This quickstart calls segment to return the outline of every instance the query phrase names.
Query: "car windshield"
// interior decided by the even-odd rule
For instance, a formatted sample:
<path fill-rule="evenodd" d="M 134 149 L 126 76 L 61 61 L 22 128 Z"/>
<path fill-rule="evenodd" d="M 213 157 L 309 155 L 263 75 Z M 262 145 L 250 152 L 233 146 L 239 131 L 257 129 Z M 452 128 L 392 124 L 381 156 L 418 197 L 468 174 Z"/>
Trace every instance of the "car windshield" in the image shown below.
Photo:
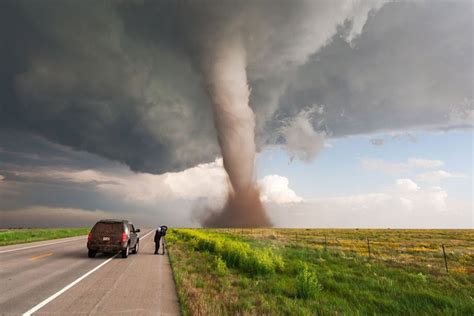
<path fill-rule="evenodd" d="M 111 223 L 100 222 L 96 224 L 94 228 L 94 233 L 121 233 L 122 231 L 123 226 L 121 222 Z"/>

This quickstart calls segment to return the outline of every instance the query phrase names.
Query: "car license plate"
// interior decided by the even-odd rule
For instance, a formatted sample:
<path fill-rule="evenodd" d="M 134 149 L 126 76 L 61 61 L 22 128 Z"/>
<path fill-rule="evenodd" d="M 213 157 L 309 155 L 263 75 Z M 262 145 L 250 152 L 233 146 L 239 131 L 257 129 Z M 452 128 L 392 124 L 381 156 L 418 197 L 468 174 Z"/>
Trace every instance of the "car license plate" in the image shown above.
<path fill-rule="evenodd" d="M 103 241 L 109 241 L 110 239 L 110 237 L 103 237 Z"/>

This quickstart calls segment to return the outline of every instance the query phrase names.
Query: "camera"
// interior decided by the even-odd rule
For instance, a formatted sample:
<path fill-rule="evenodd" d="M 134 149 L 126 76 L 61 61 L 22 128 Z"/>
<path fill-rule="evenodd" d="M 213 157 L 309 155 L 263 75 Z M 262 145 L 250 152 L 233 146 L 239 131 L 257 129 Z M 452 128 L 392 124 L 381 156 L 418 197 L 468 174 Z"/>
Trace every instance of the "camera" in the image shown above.
<path fill-rule="evenodd" d="M 166 226 L 160 226 L 160 234 L 161 236 L 165 236 L 167 232 L 168 227 Z"/>

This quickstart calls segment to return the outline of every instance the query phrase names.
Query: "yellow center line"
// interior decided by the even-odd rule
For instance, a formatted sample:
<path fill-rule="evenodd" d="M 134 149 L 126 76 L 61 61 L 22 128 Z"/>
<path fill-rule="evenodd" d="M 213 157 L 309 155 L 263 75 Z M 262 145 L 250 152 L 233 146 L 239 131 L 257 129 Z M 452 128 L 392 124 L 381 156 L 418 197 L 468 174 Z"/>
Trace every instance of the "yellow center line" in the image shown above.
<path fill-rule="evenodd" d="M 33 261 L 31 260 L 35 260 L 47 257 L 52 255 L 54 253 L 50 252 L 48 253 L 43 254 L 36 256 L 31 257 L 27 260 Z"/>

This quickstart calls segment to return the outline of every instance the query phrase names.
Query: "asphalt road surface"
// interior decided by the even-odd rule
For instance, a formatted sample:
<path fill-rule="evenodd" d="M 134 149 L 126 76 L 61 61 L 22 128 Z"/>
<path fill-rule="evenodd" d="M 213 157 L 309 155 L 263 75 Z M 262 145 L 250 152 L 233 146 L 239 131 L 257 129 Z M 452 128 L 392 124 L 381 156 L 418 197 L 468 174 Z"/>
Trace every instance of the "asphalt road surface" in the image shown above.
<path fill-rule="evenodd" d="M 72 315 L 76 314 L 89 315 L 106 315 L 110 314 L 131 315 L 180 315 L 180 310 L 168 256 L 154 255 L 153 230 L 144 230 L 140 235 L 140 248 L 138 254 L 131 254 L 125 260 L 119 256 L 97 254 L 93 259 L 87 257 L 86 237 L 77 237 L 10 246 L 0 247 L 0 315 L 7 315 Z"/>

